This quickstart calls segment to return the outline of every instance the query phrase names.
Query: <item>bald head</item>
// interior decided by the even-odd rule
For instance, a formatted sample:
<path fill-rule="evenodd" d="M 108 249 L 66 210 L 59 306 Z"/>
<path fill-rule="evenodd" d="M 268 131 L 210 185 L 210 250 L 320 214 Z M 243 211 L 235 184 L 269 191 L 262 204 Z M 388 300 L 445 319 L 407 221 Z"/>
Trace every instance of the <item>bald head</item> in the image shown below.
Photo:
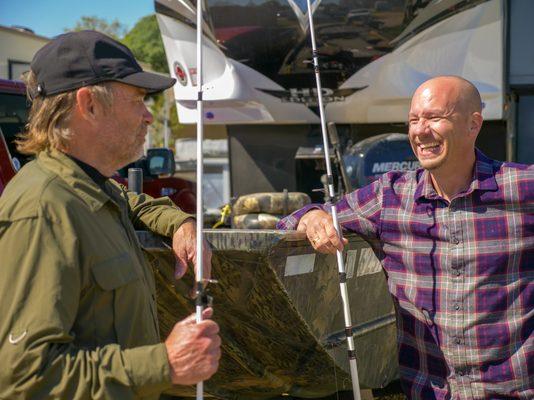
<path fill-rule="evenodd" d="M 474 163 L 474 150 L 476 138 L 482 126 L 483 118 L 481 114 L 482 104 L 479 92 L 473 84 L 462 78 L 454 76 L 440 76 L 424 82 L 415 92 L 412 99 L 409 115 L 409 137 L 414 151 L 420 162 L 422 167 L 435 172 L 439 170 L 443 174 L 453 176 L 463 165 L 465 174 Z"/>
<path fill-rule="evenodd" d="M 451 108 L 456 111 L 468 113 L 482 112 L 482 102 L 480 94 L 476 87 L 472 83 L 465 79 L 457 76 L 439 76 L 426 81 L 418 87 L 414 94 L 413 98 L 421 96 L 445 97 Z"/>

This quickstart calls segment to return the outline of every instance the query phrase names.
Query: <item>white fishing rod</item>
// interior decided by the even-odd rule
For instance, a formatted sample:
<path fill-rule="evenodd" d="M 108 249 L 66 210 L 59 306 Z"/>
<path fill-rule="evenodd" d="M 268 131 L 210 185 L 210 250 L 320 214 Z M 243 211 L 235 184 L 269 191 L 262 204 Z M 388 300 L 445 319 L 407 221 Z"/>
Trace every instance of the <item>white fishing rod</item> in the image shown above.
<path fill-rule="evenodd" d="M 310 0 L 307 0 L 307 5 L 313 58 L 313 62 L 315 74 L 320 117 L 325 160 L 327 173 L 328 195 L 332 220 L 338 236 L 341 241 L 342 233 L 339 224 L 336 207 L 333 204 L 335 195 L 332 171 L 330 160 L 328 136 L 324 111 L 318 54 L 316 44 L 312 10 Z M 354 341 L 352 330 L 352 325 L 350 307 L 346 280 L 347 280 L 342 251 L 337 250 L 336 253 L 339 277 L 341 297 L 345 323 L 345 333 L 347 341 L 350 372 L 352 381 L 353 395 L 355 400 L 361 400 Z"/>
<path fill-rule="evenodd" d="M 204 266 L 203 251 L 203 157 L 203 92 L 202 88 L 203 84 L 203 68 L 202 45 L 202 32 L 203 0 L 197 0 L 196 31 L 196 48 L 197 80 L 197 87 L 198 91 L 197 98 L 197 160 L 196 167 L 197 171 L 196 194 L 196 256 L 197 260 L 196 277 L 196 323 L 202 322 L 202 315 L 205 304 L 203 267 Z M 204 396 L 204 389 L 203 381 L 199 381 L 196 387 L 196 400 L 203 400 Z"/>

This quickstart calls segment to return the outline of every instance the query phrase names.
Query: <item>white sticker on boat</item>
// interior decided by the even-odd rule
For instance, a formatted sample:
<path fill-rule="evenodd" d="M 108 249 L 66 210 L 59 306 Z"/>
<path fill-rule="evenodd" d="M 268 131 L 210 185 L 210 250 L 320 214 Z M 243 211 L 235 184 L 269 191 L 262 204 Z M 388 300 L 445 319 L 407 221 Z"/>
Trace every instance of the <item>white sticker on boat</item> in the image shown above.
<path fill-rule="evenodd" d="M 285 276 L 291 276 L 309 273 L 313 272 L 314 268 L 315 258 L 315 253 L 310 253 L 312 254 L 307 254 L 291 256 L 287 256 L 285 267 Z"/>
<path fill-rule="evenodd" d="M 347 279 L 349 279 L 353 277 L 358 261 L 358 255 L 359 251 L 357 250 L 348 250 L 346 256 L 346 261 L 345 263 L 346 267 Z"/>
<path fill-rule="evenodd" d="M 357 276 L 363 276 L 380 272 L 381 270 L 381 266 L 380 262 L 376 256 L 371 248 L 365 248 L 361 250 L 361 252 L 357 272 Z"/>

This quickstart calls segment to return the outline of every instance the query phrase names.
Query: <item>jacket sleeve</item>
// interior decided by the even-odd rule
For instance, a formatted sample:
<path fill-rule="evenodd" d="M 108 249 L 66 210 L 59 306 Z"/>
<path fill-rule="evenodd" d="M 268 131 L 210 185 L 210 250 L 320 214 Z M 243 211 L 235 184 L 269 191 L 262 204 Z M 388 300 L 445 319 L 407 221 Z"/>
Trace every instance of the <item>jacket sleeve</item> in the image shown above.
<path fill-rule="evenodd" d="M 380 226 L 383 192 L 383 188 L 382 179 L 378 179 L 370 184 L 343 196 L 335 205 L 341 227 L 346 230 L 357 233 L 367 238 L 374 239 L 378 238 L 380 234 Z M 284 230 L 296 230 L 301 218 L 308 212 L 314 209 L 321 209 L 330 213 L 330 205 L 326 204 L 309 204 L 287 216 L 277 223 L 277 228 Z"/>
<path fill-rule="evenodd" d="M 194 218 L 194 216 L 183 211 L 171 201 L 169 197 L 154 198 L 144 193 L 138 195 L 116 182 L 112 180 L 111 181 L 121 193 L 121 196 L 127 200 L 129 207 L 129 212 L 130 218 L 136 229 L 149 230 L 157 234 L 164 236 L 171 237 L 181 224 L 188 218 Z"/>
<path fill-rule="evenodd" d="M 104 399 L 127 399 L 156 396 L 171 386 L 169 369 L 165 347 L 161 344 L 125 349 L 116 344 L 82 348 L 77 345 L 73 329 L 78 309 L 84 271 L 80 267 L 78 257 L 78 242 L 71 226 L 60 221 L 52 221 L 40 216 L 10 221 L 0 221 L 0 248 L 2 277 L 0 281 L 0 357 L 2 365 L 0 369 L 0 398 L 13 399 L 19 398 Z"/>

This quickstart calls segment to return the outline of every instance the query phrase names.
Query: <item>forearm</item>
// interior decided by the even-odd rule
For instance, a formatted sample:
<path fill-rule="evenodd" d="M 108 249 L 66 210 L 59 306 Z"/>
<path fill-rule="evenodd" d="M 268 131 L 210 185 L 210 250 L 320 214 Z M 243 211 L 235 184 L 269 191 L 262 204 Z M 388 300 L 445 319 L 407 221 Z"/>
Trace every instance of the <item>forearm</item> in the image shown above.
<path fill-rule="evenodd" d="M 167 197 L 154 198 L 144 193 L 140 194 L 136 194 L 127 190 L 124 186 L 112 181 L 116 186 L 122 195 L 128 202 L 130 218 L 136 229 L 149 230 L 157 234 L 164 236 L 171 237 L 183 223 L 187 218 L 194 218 L 193 216 L 184 212 Z"/>
<path fill-rule="evenodd" d="M 162 198 L 154 199 L 147 195 L 138 196 L 130 201 L 131 217 L 132 221 L 137 229 L 146 229 L 163 236 L 171 237 L 185 221 L 193 216 L 182 211 L 168 198 Z"/>

